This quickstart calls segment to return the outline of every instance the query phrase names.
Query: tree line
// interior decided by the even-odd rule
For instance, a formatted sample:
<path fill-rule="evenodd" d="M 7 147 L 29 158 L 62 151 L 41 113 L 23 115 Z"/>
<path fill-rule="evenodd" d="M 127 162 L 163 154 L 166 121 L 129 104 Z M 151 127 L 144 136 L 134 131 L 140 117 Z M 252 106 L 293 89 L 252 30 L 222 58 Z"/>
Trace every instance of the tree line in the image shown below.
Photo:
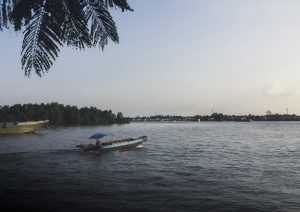
<path fill-rule="evenodd" d="M 131 121 L 196 121 L 194 122 L 203 121 L 218 121 L 216 122 L 225 121 L 245 122 L 256 121 L 300 121 L 300 117 L 295 114 L 281 114 L 275 113 L 277 114 L 258 115 L 254 115 L 250 114 L 246 115 L 228 115 L 220 113 L 214 113 L 210 115 L 206 115 L 184 116 L 180 116 L 164 115 L 160 115 L 145 117 L 147 116 L 141 117 L 136 117 L 131 119 Z"/>
<path fill-rule="evenodd" d="M 300 119 L 300 117 L 294 114 L 281 114 L 275 113 L 277 114 L 259 115 L 254 115 L 250 114 L 246 115 L 228 115 L 220 113 L 214 113 L 209 116 L 197 116 L 194 118 L 198 118 L 204 121 L 212 121 L 210 120 L 217 121 L 235 121 L 239 122 L 246 121 L 299 121 Z"/>
<path fill-rule="evenodd" d="M 64 105 L 54 102 L 53 103 L 29 104 L 16 104 L 12 106 L 5 105 L 0 107 L 0 122 L 19 122 L 28 121 L 49 120 L 51 125 L 58 125 L 62 124 L 69 125 L 87 125 L 110 124 L 116 124 L 129 123 L 129 119 L 124 117 L 120 111 L 116 115 L 110 110 L 101 110 L 94 107 L 87 107 L 77 108 L 77 106 Z"/>

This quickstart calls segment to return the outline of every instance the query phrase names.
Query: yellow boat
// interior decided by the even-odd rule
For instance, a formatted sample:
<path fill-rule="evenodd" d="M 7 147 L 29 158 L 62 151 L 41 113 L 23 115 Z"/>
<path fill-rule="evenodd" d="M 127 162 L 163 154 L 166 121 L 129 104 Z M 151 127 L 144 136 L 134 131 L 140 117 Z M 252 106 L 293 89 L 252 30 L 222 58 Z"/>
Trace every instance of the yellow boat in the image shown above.
<path fill-rule="evenodd" d="M 49 121 L 50 120 L 44 120 L 40 121 L 30 121 L 26 122 L 10 123 L 3 123 L 1 127 L 0 125 L 0 135 L 6 135 L 21 134 L 30 133 L 34 133 L 41 128 L 47 125 Z"/>

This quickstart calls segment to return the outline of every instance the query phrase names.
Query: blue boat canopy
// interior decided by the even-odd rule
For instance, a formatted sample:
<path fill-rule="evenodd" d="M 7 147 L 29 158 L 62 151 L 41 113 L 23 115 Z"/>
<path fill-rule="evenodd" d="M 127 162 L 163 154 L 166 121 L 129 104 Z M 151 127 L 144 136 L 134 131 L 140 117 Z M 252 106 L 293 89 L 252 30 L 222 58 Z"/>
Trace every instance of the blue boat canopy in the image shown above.
<path fill-rule="evenodd" d="M 113 134 L 105 134 L 101 133 L 97 133 L 88 138 L 91 139 L 100 139 L 106 136 L 111 135 Z"/>

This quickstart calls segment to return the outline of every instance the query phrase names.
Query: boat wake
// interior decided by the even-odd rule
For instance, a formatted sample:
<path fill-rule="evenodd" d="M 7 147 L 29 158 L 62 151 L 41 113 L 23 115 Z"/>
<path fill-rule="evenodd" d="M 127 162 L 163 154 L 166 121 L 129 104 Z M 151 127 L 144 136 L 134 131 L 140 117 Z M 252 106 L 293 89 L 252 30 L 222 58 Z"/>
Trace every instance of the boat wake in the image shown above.
<path fill-rule="evenodd" d="M 137 145 L 136 147 L 124 149 L 120 149 L 119 152 L 124 152 L 138 150 L 144 147 L 142 146 L 144 145 Z"/>

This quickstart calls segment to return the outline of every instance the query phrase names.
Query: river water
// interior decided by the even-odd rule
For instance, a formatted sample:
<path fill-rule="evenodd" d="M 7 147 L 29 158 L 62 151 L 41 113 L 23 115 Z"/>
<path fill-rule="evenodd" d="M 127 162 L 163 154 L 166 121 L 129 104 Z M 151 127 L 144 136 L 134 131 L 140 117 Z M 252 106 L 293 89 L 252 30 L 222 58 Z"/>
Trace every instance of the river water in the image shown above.
<path fill-rule="evenodd" d="M 0 141 L 0 211 L 161 211 L 300 211 L 300 122 L 264 122 L 242 123 L 227 122 L 217 123 L 212 122 L 188 123 L 176 123 L 134 123 L 123 125 L 83 127 L 64 127 L 44 129 L 38 135 L 1 136 Z M 96 132 L 111 133 L 117 138 L 148 136 L 148 140 L 141 149 L 122 152 L 115 151 L 102 154 L 83 153 L 75 148 L 75 144 L 87 142 L 87 137 Z"/>

